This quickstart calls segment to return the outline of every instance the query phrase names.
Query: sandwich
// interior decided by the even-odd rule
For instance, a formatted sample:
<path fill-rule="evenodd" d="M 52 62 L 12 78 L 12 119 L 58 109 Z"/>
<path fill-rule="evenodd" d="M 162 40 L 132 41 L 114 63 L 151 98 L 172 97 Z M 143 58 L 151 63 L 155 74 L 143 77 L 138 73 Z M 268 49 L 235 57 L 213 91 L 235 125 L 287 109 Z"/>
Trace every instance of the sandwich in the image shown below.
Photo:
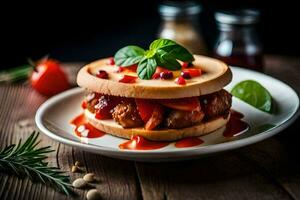
<path fill-rule="evenodd" d="M 223 87 L 230 83 L 232 76 L 230 68 L 224 63 L 216 59 L 198 55 L 193 55 L 183 47 L 173 41 L 165 39 L 158 39 L 153 42 L 147 51 L 137 46 L 128 46 L 119 50 L 114 57 L 101 59 L 86 65 L 79 72 L 77 76 L 77 82 L 79 86 L 87 90 L 82 105 L 85 117 L 92 126 L 106 133 L 119 137 L 129 139 L 134 136 L 138 135 L 153 141 L 173 141 L 189 137 L 201 136 L 207 134 L 212 134 L 219 129 L 225 126 L 229 120 L 232 97 Z"/>

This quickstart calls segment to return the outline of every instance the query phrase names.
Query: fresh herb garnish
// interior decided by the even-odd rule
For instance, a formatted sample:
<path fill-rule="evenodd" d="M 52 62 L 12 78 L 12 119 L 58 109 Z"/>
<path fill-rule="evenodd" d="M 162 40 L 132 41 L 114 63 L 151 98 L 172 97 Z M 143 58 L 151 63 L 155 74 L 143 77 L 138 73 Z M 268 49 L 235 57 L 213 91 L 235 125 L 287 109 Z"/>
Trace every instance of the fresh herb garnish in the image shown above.
<path fill-rule="evenodd" d="M 38 148 L 37 145 L 41 142 L 37 140 L 39 134 L 34 132 L 33 132 L 26 141 L 22 144 L 21 139 L 18 144 L 13 144 L 6 147 L 0 151 L 0 171 L 13 172 L 19 177 L 23 177 L 27 176 L 32 180 L 41 182 L 49 185 L 68 195 L 70 194 L 71 190 L 71 186 L 69 182 L 69 176 L 63 174 L 64 172 L 60 171 L 59 168 L 53 167 L 49 167 L 47 162 L 44 160 L 47 159 L 46 154 L 55 151 L 51 149 L 50 150 L 50 146 L 42 147 Z"/>
<path fill-rule="evenodd" d="M 151 79 L 151 78 L 155 71 L 157 66 L 159 66 L 171 70 L 180 70 L 181 66 L 178 60 L 185 62 L 190 62 L 194 61 L 193 55 L 186 49 L 180 45 L 173 41 L 168 39 L 157 39 L 150 44 L 149 50 L 145 50 L 137 46 L 127 46 L 121 49 L 115 54 L 114 59 L 117 66 L 127 67 L 136 64 L 138 65 L 137 72 L 139 78 L 142 79 Z"/>
<path fill-rule="evenodd" d="M 234 87 L 231 91 L 232 95 L 255 107 L 256 108 L 265 112 L 272 113 L 272 97 L 271 95 L 266 88 L 265 88 L 259 83 L 253 80 L 246 80 L 241 82 L 234 86 Z"/>

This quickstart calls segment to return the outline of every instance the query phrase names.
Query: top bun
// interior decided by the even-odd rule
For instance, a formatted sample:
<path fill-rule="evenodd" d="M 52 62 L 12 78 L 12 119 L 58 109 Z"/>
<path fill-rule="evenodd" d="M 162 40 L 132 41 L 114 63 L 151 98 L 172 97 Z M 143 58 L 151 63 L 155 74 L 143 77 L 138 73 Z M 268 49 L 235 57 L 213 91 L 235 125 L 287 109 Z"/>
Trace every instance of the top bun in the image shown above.
<path fill-rule="evenodd" d="M 125 73 L 115 73 L 118 68 L 116 66 L 108 65 L 108 58 L 99 60 L 91 63 L 83 67 L 79 72 L 77 78 L 77 82 L 79 86 L 95 92 L 110 95 L 136 98 L 153 99 L 169 99 L 180 98 L 204 95 L 215 92 L 221 89 L 231 81 L 232 75 L 230 68 L 224 63 L 216 59 L 198 55 L 194 55 L 193 68 L 199 68 L 204 72 L 201 76 L 186 80 L 186 85 L 179 85 L 174 82 L 174 79 L 166 80 L 145 80 L 137 79 L 136 83 L 122 83 L 118 82 Z M 98 78 L 94 75 L 100 70 L 105 70 L 109 75 L 109 79 L 104 79 Z M 128 75 L 138 76 L 133 72 L 126 73 Z"/>

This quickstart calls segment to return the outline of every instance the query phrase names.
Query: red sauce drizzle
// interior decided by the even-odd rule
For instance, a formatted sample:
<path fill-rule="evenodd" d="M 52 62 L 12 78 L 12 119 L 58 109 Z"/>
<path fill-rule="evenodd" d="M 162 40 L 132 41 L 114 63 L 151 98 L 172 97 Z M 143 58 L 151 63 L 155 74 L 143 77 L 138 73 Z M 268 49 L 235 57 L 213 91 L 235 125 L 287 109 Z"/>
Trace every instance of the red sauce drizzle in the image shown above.
<path fill-rule="evenodd" d="M 223 134 L 224 137 L 233 137 L 238 135 L 243 131 L 247 129 L 249 127 L 247 123 L 241 120 L 244 116 L 243 114 L 233 110 L 231 110 L 231 116 L 228 123 L 226 124 L 226 128 Z"/>
<path fill-rule="evenodd" d="M 119 149 L 138 150 L 153 150 L 162 148 L 170 144 L 169 142 L 162 142 L 150 141 L 146 139 L 141 136 L 135 135 L 137 136 L 132 136 L 131 140 L 129 140 L 119 145 Z"/>
<path fill-rule="evenodd" d="M 96 138 L 101 137 L 106 134 L 105 133 L 97 129 L 87 122 L 86 118 L 85 118 L 84 114 L 80 114 L 80 115 L 74 118 L 70 123 L 74 125 L 75 125 L 75 130 L 74 130 L 77 136 L 81 137 L 90 138 Z"/>
<path fill-rule="evenodd" d="M 204 141 L 197 137 L 188 137 L 190 138 L 185 138 L 180 140 L 175 143 L 175 147 L 177 148 L 181 148 L 192 147 L 197 146 L 203 143 L 204 143 Z"/>
<path fill-rule="evenodd" d="M 81 105 L 82 108 L 85 109 L 87 108 L 87 102 L 85 101 L 83 101 Z"/>

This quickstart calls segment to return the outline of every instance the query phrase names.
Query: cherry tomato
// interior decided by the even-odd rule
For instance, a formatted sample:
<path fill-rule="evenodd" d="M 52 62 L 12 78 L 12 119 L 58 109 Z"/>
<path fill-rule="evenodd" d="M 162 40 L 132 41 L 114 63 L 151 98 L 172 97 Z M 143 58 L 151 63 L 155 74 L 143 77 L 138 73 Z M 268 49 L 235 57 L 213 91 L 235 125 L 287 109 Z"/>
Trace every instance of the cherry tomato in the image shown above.
<path fill-rule="evenodd" d="M 67 78 L 66 74 L 64 72 L 60 67 L 60 66 L 59 62 L 53 59 L 47 59 L 38 63 L 30 78 L 31 86 L 37 91 L 42 94 L 46 96 L 51 96 L 61 92 L 70 88 L 70 85 Z"/>

